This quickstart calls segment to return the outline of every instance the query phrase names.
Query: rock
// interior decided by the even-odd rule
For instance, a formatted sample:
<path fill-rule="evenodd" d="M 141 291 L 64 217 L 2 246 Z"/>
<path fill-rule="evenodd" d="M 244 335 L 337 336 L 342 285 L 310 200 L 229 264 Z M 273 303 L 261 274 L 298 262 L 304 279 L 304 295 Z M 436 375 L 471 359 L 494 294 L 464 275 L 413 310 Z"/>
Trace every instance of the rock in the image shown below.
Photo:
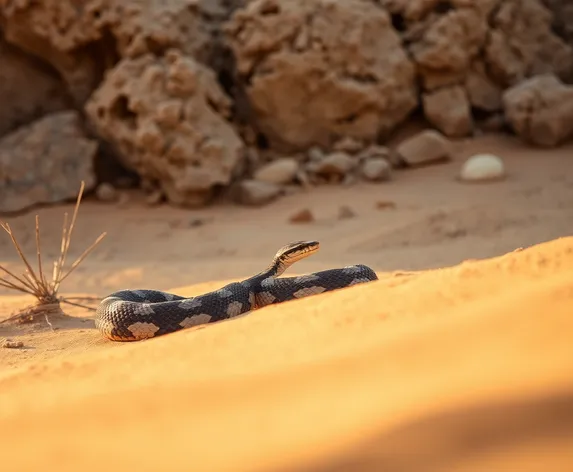
<path fill-rule="evenodd" d="M 335 142 L 332 149 L 335 151 L 343 152 L 349 154 L 355 154 L 361 151 L 364 145 L 358 140 L 347 136 Z"/>
<path fill-rule="evenodd" d="M 488 112 L 495 112 L 502 109 L 502 101 L 501 103 L 502 92 L 501 87 L 494 82 L 487 74 L 484 63 L 476 60 L 468 72 L 465 82 L 465 87 L 470 105 L 474 108 Z"/>
<path fill-rule="evenodd" d="M 260 181 L 277 184 L 287 184 L 293 181 L 297 174 L 299 166 L 297 160 L 290 158 L 282 158 L 265 165 L 255 172 L 254 179 Z"/>
<path fill-rule="evenodd" d="M 411 11 L 411 1 L 403 1 L 391 2 L 390 9 L 394 15 L 399 14 L 412 18 L 413 22 L 405 33 L 411 55 L 416 63 L 421 77 L 424 89 L 430 91 L 447 86 L 451 86 L 462 81 L 468 70 L 473 58 L 476 57 L 486 42 L 488 31 L 488 16 L 496 5 L 490 1 L 481 1 L 473 8 L 463 7 L 469 3 L 459 0 L 448 2 L 449 7 L 442 12 L 432 15 L 428 15 L 438 2 L 434 1 L 414 2 L 418 4 L 424 4 L 426 10 L 414 15 Z"/>
<path fill-rule="evenodd" d="M 376 206 L 377 209 L 382 210 L 390 209 L 394 209 L 397 207 L 396 206 L 395 202 L 383 200 L 379 201 L 377 201 L 375 206 Z"/>
<path fill-rule="evenodd" d="M 310 210 L 308 209 L 303 209 L 293 214 L 288 220 L 292 223 L 309 223 L 314 221 L 315 220 L 314 216 Z"/>
<path fill-rule="evenodd" d="M 8 44 L 0 34 L 0 104 L 0 136 L 14 130 L 19 126 L 29 123 L 48 113 L 60 111 L 67 108 L 67 104 L 70 100 L 67 94 L 63 83 L 59 77 L 44 67 L 34 58 Z"/>
<path fill-rule="evenodd" d="M 378 145 L 370 145 L 361 151 L 358 155 L 359 160 L 364 160 L 376 158 L 383 158 L 389 160 L 391 156 L 392 152 L 389 147 Z"/>
<path fill-rule="evenodd" d="M 10 339 L 5 339 L 2 343 L 1 347 L 3 348 L 12 349 L 17 349 L 25 347 L 22 341 L 14 341 Z"/>
<path fill-rule="evenodd" d="M 505 176 L 505 171 L 502 159 L 495 155 L 491 154 L 477 154 L 467 159 L 461 169 L 460 176 L 461 180 L 470 182 L 502 180 Z"/>
<path fill-rule="evenodd" d="M 373 158 L 364 161 L 361 168 L 361 172 L 363 177 L 367 180 L 377 182 L 390 180 L 392 173 L 392 168 L 390 164 L 386 159 L 382 158 Z"/>
<path fill-rule="evenodd" d="M 284 2 L 273 0 L 253 0 L 234 12 L 225 28 L 226 38 L 236 61 L 237 74 L 243 85 L 258 127 L 272 146 L 287 152 L 316 145 L 329 149 L 341 136 L 367 141 L 390 132 L 417 107 L 416 73 L 415 68 L 402 46 L 401 38 L 394 28 L 389 13 L 372 2 L 350 0 L 342 2 L 318 0 L 295 0 Z"/>
<path fill-rule="evenodd" d="M 444 161 L 451 159 L 451 152 L 452 154 L 451 143 L 440 132 L 433 130 L 425 130 L 403 141 L 396 149 L 397 153 L 408 166 L 413 166 Z"/>
<path fill-rule="evenodd" d="M 573 4 L 568 0 L 543 0 L 543 2 L 550 10 L 553 14 L 553 20 L 552 25 L 554 30 L 569 44 L 573 44 Z"/>
<path fill-rule="evenodd" d="M 79 114 L 74 111 L 62 111 L 44 117 L 26 126 L 21 127 L 0 139 L 0 212 L 11 212 L 24 210 L 37 204 L 46 204 L 60 202 L 77 197 L 81 181 L 85 181 L 86 190 L 90 190 L 95 183 L 94 168 L 94 160 L 98 147 L 97 142 L 87 138 L 82 129 Z"/>
<path fill-rule="evenodd" d="M 338 215 L 338 219 L 340 219 L 340 220 L 353 218 L 357 215 L 356 214 L 350 207 L 344 205 L 339 207 Z"/>
<path fill-rule="evenodd" d="M 573 48 L 567 44 L 553 32 L 553 20 L 551 12 L 538 0 L 512 0 L 499 3 L 499 7 L 494 10 L 490 20 L 491 30 L 484 49 L 486 66 L 492 77 L 504 88 L 515 85 L 527 78 L 536 75 L 552 73 L 563 79 L 569 78 L 573 70 Z"/>
<path fill-rule="evenodd" d="M 123 165 L 145 179 L 156 181 L 171 204 L 192 208 L 207 205 L 214 194 L 215 188 L 228 186 L 244 164 L 244 145 L 226 117 L 230 114 L 230 101 L 218 84 L 213 71 L 176 51 L 170 51 L 163 57 L 147 55 L 134 59 L 121 60 L 105 77 L 86 105 L 86 113 L 99 135 L 114 146 Z"/>
<path fill-rule="evenodd" d="M 119 198 L 119 194 L 112 184 L 105 182 L 101 184 L 96 188 L 96 195 L 97 199 L 103 202 L 116 202 Z"/>
<path fill-rule="evenodd" d="M 423 106 L 425 115 L 428 120 L 432 124 L 445 135 L 451 137 L 461 137 L 469 135 L 472 131 L 473 125 L 471 110 L 465 91 L 461 86 L 453 86 L 449 87 L 445 87 L 423 95 Z"/>
<path fill-rule="evenodd" d="M 325 154 L 321 148 L 317 146 L 311 146 L 308 150 L 307 155 L 310 161 L 316 162 L 322 160 L 325 156 Z"/>
<path fill-rule="evenodd" d="M 524 141 L 538 146 L 553 147 L 562 143 L 573 135 L 573 86 L 564 84 L 552 74 L 544 74 L 527 80 L 507 90 L 503 96 L 503 102 L 506 119 L 513 130 Z"/>
<path fill-rule="evenodd" d="M 334 176 L 332 177 L 342 178 L 356 166 L 356 161 L 346 153 L 340 152 L 335 152 L 328 155 L 318 162 L 307 165 L 309 171 L 320 176 L 329 177 Z"/>
<path fill-rule="evenodd" d="M 238 183 L 237 202 L 249 206 L 260 206 L 272 202 L 282 194 L 281 186 L 271 183 L 253 180 L 245 180 Z"/>
<path fill-rule="evenodd" d="M 210 35 L 197 2 L 192 0 L 161 2 L 150 2 L 138 0 L 82 0 L 80 9 L 75 0 L 60 0 L 56 2 L 48 1 L 5 1 L 0 8 L 0 19 L 6 40 L 51 65 L 67 83 L 68 89 L 78 105 L 83 105 L 101 79 L 102 72 L 121 58 L 134 58 L 147 54 L 162 56 L 169 48 L 176 48 L 184 54 L 205 61 L 211 52 Z"/>

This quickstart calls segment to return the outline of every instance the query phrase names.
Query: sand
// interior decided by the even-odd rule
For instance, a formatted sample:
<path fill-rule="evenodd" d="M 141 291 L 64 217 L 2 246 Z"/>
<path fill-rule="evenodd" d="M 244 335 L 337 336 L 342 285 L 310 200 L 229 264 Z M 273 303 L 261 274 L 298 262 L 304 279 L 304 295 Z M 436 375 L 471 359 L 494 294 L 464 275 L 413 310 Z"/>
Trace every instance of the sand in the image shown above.
<path fill-rule="evenodd" d="M 76 255 L 102 231 L 109 231 L 103 246 L 63 285 L 64 294 L 104 295 L 120 288 L 152 287 L 192 295 L 247 276 L 265 266 L 279 246 L 296 239 L 318 239 L 322 245 L 319 253 L 291 268 L 290 275 L 353 263 L 366 263 L 378 271 L 379 281 L 262 309 L 239 318 L 138 343 L 114 343 L 102 339 L 93 326 L 93 312 L 79 308 L 66 309 L 67 316 L 50 316 L 53 331 L 47 324 L 0 324 L 0 337 L 24 342 L 24 349 L 0 349 L 0 415 L 2 467 L 9 470 L 268 471 L 396 471 L 573 470 L 573 205 L 573 146 L 550 151 L 529 149 L 509 138 L 488 136 L 460 143 L 455 162 L 397 174 L 393 183 L 322 188 L 287 197 L 266 208 L 250 209 L 219 206 L 199 211 L 146 207 L 135 197 L 123 206 L 84 202 L 73 249 Z M 465 157 L 476 151 L 499 153 L 509 167 L 509 179 L 495 184 L 464 185 L 453 179 Z M 44 229 L 46 251 L 55 255 L 62 214 L 70 205 L 38 210 Z M 0 291 L 0 320 L 30 302 L 28 298 Z M 32 255 L 32 214 L 7 219 L 19 235 L 28 235 L 25 246 Z M 287 216 L 308 206 L 318 219 L 307 225 L 289 225 Z M 5 237 L 0 240 L 0 262 L 18 268 Z M 346 220 L 336 217 L 341 204 L 350 206 L 357 216 Z M 393 202 L 395 208 L 377 209 L 378 201 Z"/>

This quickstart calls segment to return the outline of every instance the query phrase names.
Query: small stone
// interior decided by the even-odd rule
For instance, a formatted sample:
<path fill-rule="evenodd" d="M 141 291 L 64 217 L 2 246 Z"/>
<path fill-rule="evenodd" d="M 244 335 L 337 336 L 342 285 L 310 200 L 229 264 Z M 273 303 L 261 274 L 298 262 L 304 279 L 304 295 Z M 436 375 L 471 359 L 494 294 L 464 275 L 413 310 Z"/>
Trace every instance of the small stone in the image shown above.
<path fill-rule="evenodd" d="M 351 137 L 344 137 L 336 142 L 333 146 L 333 150 L 338 152 L 342 152 L 350 154 L 355 154 L 361 151 L 363 147 L 362 143 L 356 139 Z"/>
<path fill-rule="evenodd" d="M 335 176 L 340 178 L 353 169 L 356 164 L 355 160 L 351 158 L 348 154 L 341 152 L 336 152 L 326 156 L 320 161 L 309 166 L 309 170 L 315 174 L 327 177 Z"/>
<path fill-rule="evenodd" d="M 314 216 L 310 210 L 308 209 L 303 209 L 293 214 L 288 220 L 292 223 L 309 223 L 314 221 L 315 220 Z"/>
<path fill-rule="evenodd" d="M 382 200 L 376 202 L 376 208 L 380 210 L 390 209 L 394 209 L 397 207 L 396 206 L 395 202 Z"/>
<path fill-rule="evenodd" d="M 6 348 L 13 349 L 23 348 L 24 345 L 22 341 L 14 341 L 10 339 L 5 339 L 2 344 L 2 348 Z"/>
<path fill-rule="evenodd" d="M 362 169 L 361 170 L 363 177 L 367 180 L 375 182 L 386 181 L 391 179 L 391 165 L 386 159 L 382 158 L 374 158 L 366 160 L 362 165 Z"/>
<path fill-rule="evenodd" d="M 461 180 L 470 182 L 481 181 L 487 181 L 500 180 L 505 177 L 505 170 L 503 161 L 498 156 L 491 154 L 478 154 L 471 157 L 464 163 L 460 172 L 460 176 Z"/>
<path fill-rule="evenodd" d="M 292 182 L 297 174 L 299 164 L 294 158 L 282 158 L 263 166 L 255 172 L 254 176 L 255 180 L 276 184 L 287 184 Z"/>
<path fill-rule="evenodd" d="M 96 196 L 99 201 L 109 203 L 117 201 L 119 198 L 119 194 L 113 185 L 109 183 L 105 182 L 99 185 L 96 189 Z"/>
<path fill-rule="evenodd" d="M 356 213 L 349 207 L 344 205 L 339 207 L 338 218 L 341 219 L 348 219 L 352 218 L 356 216 Z"/>
<path fill-rule="evenodd" d="M 307 155 L 310 161 L 315 162 L 321 161 L 325 156 L 325 155 L 321 148 L 317 146 L 314 146 L 308 149 Z"/>
<path fill-rule="evenodd" d="M 425 130 L 412 137 L 407 139 L 400 143 L 396 149 L 399 156 L 405 161 L 407 165 L 414 166 L 450 160 L 452 151 L 451 144 L 447 138 L 437 130 Z"/>
<path fill-rule="evenodd" d="M 238 188 L 237 199 L 238 203 L 249 206 L 260 206 L 269 203 L 277 198 L 281 195 L 282 191 L 281 187 L 275 184 L 271 183 L 254 180 L 245 180 L 239 183 Z"/>

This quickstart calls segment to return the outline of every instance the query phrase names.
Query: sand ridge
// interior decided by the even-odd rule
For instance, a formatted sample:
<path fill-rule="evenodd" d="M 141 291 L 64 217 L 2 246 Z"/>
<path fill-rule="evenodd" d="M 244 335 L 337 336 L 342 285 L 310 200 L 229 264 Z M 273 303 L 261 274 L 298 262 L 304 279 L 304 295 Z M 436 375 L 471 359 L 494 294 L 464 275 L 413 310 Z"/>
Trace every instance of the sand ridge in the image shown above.
<path fill-rule="evenodd" d="M 5 435 L 3 461 L 20 471 L 52 466 L 61 470 L 97 470 L 111 463 L 118 470 L 136 467 L 141 470 L 302 470 L 327 465 L 337 457 L 343 457 L 377 434 L 388 434 L 404 425 L 448 411 L 462 411 L 505 400 L 528 402 L 551 394 L 572 398 L 573 334 L 573 238 L 564 238 L 496 258 L 402 278 L 396 277 L 316 297 L 283 304 L 204 329 L 189 330 L 142 343 L 84 353 L 17 369 L 0 379 L 0 423 Z M 493 460 L 490 456 L 475 457 L 461 448 L 447 451 L 449 461 Z M 370 464 L 400 459 L 389 449 Z M 561 425 L 558 436 L 573 441 L 573 428 Z M 561 467 L 573 466 L 572 458 L 563 453 Z M 23 454 L 23 448 L 34 443 L 34 454 Z M 162 443 L 158 454 L 151 453 L 155 441 Z M 415 430 L 402 441 L 416 440 Z M 440 436 L 439 421 L 433 434 Z M 419 464 L 418 470 L 435 470 Z"/>

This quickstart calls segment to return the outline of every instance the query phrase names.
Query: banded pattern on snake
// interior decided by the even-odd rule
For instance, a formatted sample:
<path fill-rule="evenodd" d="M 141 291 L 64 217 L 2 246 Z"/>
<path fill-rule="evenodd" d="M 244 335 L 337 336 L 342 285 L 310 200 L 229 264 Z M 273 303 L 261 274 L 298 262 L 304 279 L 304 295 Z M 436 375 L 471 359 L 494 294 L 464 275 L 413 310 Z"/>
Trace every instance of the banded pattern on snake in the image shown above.
<path fill-rule="evenodd" d="M 378 279 L 376 273 L 370 268 L 362 264 L 316 272 L 296 277 L 277 278 L 294 263 L 318 251 L 320 244 L 316 241 L 297 241 L 280 248 L 267 269 L 243 281 L 230 283 L 215 291 L 188 298 L 157 290 L 123 290 L 112 293 L 102 300 L 96 311 L 96 326 L 104 336 L 113 341 L 137 341 L 170 333 L 197 325 L 219 321 L 237 316 L 269 305 L 330 291 Z"/>

